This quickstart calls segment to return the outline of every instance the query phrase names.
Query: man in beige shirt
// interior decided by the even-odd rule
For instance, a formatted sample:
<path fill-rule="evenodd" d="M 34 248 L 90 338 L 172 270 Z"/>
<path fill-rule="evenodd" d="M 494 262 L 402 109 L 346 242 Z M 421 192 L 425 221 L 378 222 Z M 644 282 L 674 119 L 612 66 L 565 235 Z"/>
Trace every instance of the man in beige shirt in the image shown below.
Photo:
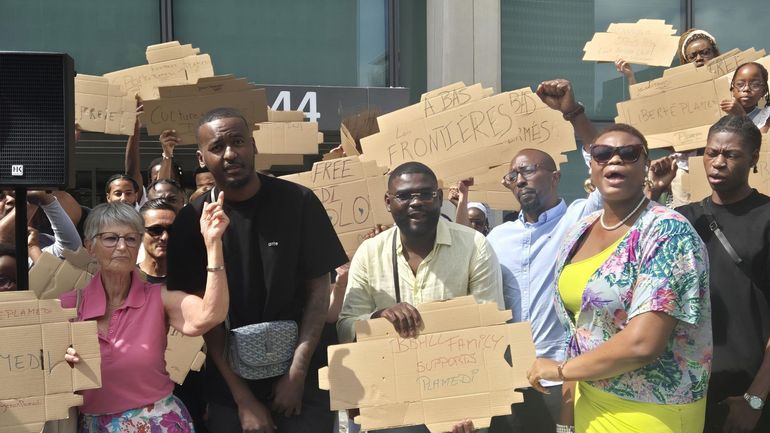
<path fill-rule="evenodd" d="M 419 331 L 422 320 L 414 305 L 472 294 L 480 302 L 496 302 L 502 309 L 503 303 L 501 270 L 497 257 L 483 235 L 472 229 L 440 218 L 442 194 L 434 173 L 425 164 L 410 161 L 398 167 L 391 173 L 385 198 L 386 207 L 393 216 L 396 226 L 364 242 L 353 257 L 350 268 L 346 293 L 337 328 L 340 342 L 355 341 L 354 321 L 383 317 L 392 322 L 402 337 L 415 337 Z M 395 248 L 400 300 L 396 297 L 393 258 Z"/>

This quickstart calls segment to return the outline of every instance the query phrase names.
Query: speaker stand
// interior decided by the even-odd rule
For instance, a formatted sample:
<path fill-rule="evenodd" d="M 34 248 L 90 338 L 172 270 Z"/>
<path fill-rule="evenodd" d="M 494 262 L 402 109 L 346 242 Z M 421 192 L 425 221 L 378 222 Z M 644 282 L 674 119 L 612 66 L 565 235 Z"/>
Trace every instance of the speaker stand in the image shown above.
<path fill-rule="evenodd" d="M 29 268 L 28 257 L 28 248 L 27 241 L 28 237 L 27 228 L 27 189 L 24 187 L 15 187 L 15 230 L 16 254 L 17 276 L 17 290 L 29 290 L 28 273 Z"/>

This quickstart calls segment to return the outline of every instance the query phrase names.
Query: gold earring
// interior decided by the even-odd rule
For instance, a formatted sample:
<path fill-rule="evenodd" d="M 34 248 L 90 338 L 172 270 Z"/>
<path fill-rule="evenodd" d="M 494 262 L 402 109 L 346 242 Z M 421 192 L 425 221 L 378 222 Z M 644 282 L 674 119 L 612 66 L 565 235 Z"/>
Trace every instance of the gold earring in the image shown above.
<path fill-rule="evenodd" d="M 758 173 L 758 169 L 756 164 L 753 168 L 753 173 L 756 173 L 754 174 Z"/>
<path fill-rule="evenodd" d="M 584 186 L 583 184 L 584 189 L 588 194 L 592 193 L 596 189 L 594 185 L 592 183 L 590 178 L 587 178 L 584 182 Z"/>
<path fill-rule="evenodd" d="M 650 189 L 653 187 L 653 183 L 649 177 L 650 176 L 645 176 L 643 185 L 644 185 L 645 188 Z"/>

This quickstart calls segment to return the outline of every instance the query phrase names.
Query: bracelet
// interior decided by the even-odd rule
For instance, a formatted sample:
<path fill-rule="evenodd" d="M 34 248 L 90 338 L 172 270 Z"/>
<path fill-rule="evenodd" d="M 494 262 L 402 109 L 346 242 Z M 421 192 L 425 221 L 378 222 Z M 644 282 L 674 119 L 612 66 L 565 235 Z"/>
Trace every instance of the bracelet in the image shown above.
<path fill-rule="evenodd" d="M 575 427 L 571 425 L 566 425 L 556 424 L 556 433 L 575 433 Z"/>
<path fill-rule="evenodd" d="M 214 272 L 226 270 L 224 265 L 220 265 L 221 266 L 210 267 L 208 267 L 205 269 L 209 272 Z"/>
<path fill-rule="evenodd" d="M 563 374 L 563 369 L 569 360 L 570 359 L 567 359 L 564 361 L 559 365 L 558 364 L 557 371 L 559 380 L 563 381 L 567 381 Z"/>
<path fill-rule="evenodd" d="M 574 120 L 577 116 L 585 112 L 585 107 L 581 102 L 577 102 L 578 107 L 573 110 L 573 111 L 566 113 L 563 114 L 564 121 L 565 120 L 570 121 Z"/>
<path fill-rule="evenodd" d="M 169 156 L 168 156 L 164 153 L 166 152 L 162 153 L 162 158 L 165 159 L 173 159 L 173 154 L 172 154 Z"/>

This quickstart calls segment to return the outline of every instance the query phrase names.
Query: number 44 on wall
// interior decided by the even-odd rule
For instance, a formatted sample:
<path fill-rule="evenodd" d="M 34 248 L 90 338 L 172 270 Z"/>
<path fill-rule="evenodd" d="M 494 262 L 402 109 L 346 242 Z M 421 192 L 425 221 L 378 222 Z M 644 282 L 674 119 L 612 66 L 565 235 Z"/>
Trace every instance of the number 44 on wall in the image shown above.
<path fill-rule="evenodd" d="M 313 122 L 317 122 L 321 116 L 317 109 L 317 99 L 315 91 L 310 91 L 305 93 L 303 98 L 296 110 L 304 112 L 306 118 Z M 271 107 L 272 110 L 283 111 L 292 111 L 291 104 L 291 92 L 287 90 L 281 91 L 280 92 Z"/>

